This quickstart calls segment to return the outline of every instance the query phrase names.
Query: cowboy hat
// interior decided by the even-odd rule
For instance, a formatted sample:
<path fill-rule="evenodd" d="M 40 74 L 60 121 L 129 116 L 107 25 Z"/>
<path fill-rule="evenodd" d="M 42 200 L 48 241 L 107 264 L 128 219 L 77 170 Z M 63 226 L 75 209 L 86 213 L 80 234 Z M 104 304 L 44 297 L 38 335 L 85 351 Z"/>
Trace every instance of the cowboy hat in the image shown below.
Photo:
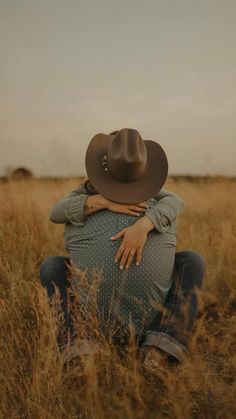
<path fill-rule="evenodd" d="M 90 181 L 99 193 L 110 200 L 121 203 L 139 203 L 149 199 L 158 193 L 164 184 L 168 174 L 168 161 L 165 152 L 159 144 L 150 140 L 143 140 L 140 134 L 136 129 L 124 128 L 117 132 L 108 135 L 101 133 L 95 135 L 90 142 L 86 151 L 85 164 L 88 177 Z"/>

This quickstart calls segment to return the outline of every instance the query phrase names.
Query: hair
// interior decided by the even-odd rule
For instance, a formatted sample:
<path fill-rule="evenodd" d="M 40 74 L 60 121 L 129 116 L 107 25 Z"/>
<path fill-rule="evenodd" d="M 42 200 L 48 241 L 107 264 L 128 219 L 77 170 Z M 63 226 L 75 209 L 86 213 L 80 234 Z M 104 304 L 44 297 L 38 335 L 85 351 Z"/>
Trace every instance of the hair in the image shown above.
<path fill-rule="evenodd" d="M 94 186 L 92 184 L 89 179 L 86 179 L 84 182 L 84 187 L 86 191 L 87 191 L 89 195 L 93 195 L 98 194 L 98 192 Z M 111 135 L 115 135 L 120 131 L 116 130 L 108 134 Z"/>
<path fill-rule="evenodd" d="M 94 186 L 92 184 L 89 179 L 86 179 L 84 182 L 84 187 L 86 191 L 89 195 L 94 195 L 98 194 L 98 192 Z"/>

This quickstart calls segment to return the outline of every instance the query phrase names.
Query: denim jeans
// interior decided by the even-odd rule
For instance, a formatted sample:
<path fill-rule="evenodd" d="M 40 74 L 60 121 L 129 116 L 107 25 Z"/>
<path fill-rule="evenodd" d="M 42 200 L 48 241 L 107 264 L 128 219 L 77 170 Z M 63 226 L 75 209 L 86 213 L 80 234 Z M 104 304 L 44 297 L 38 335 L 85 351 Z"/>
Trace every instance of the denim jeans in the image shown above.
<path fill-rule="evenodd" d="M 201 289 L 206 266 L 203 257 L 197 252 L 189 250 L 176 252 L 173 274 L 173 284 L 168 294 L 162 310 L 158 311 L 155 319 L 143 338 L 138 343 L 139 346 L 155 346 L 165 351 L 171 357 L 178 361 L 182 361 L 184 353 L 188 351 L 188 344 L 191 332 L 198 315 L 198 290 Z M 55 291 L 55 285 L 60 290 L 61 304 L 64 315 L 66 333 L 73 334 L 73 322 L 68 310 L 67 293 L 67 289 L 70 285 L 69 280 L 67 278 L 70 259 L 64 256 L 50 256 L 44 260 L 40 268 L 40 277 L 41 283 L 47 290 L 48 296 L 52 297 Z"/>

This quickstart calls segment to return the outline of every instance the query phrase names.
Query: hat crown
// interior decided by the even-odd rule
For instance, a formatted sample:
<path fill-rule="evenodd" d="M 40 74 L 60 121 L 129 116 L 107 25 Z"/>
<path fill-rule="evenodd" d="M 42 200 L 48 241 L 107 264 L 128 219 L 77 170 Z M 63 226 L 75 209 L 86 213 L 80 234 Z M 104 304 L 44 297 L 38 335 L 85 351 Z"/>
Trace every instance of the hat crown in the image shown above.
<path fill-rule="evenodd" d="M 107 151 L 107 168 L 109 173 L 116 179 L 122 182 L 130 182 L 138 180 L 142 176 L 145 171 L 147 164 L 147 152 L 145 144 L 142 138 L 137 130 L 125 128 L 121 130 L 115 135 L 111 141 Z"/>

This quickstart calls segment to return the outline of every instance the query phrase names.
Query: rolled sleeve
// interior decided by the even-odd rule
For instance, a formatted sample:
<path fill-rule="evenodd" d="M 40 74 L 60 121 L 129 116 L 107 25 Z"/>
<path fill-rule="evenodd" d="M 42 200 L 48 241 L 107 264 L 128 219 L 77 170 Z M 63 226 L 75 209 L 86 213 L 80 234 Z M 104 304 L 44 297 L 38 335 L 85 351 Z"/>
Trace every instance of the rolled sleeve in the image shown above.
<path fill-rule="evenodd" d="M 73 224 L 77 226 L 83 226 L 85 221 L 84 208 L 85 202 L 88 196 L 82 187 L 81 187 L 71 192 L 54 204 L 49 214 L 49 218 L 52 222 L 61 224 L 65 223 L 69 223 Z"/>
<path fill-rule="evenodd" d="M 155 229 L 160 233 L 162 233 L 166 232 L 169 228 L 172 221 L 168 216 L 165 211 L 165 209 L 158 208 L 158 212 L 156 208 L 148 208 L 150 209 L 146 210 L 145 215 L 151 220 L 153 224 Z"/>
<path fill-rule="evenodd" d="M 79 195 L 68 201 L 68 204 L 65 210 L 65 215 L 67 222 L 77 226 L 83 226 L 84 224 L 85 219 L 84 210 L 85 202 L 88 197 L 88 195 L 87 195 L 81 194 L 83 195 Z"/>
<path fill-rule="evenodd" d="M 171 225 L 175 220 L 178 215 L 184 210 L 185 204 L 182 198 L 173 193 L 169 192 L 165 190 L 161 190 L 156 197 L 154 197 L 157 203 L 146 210 L 145 214 L 152 222 L 156 230 L 160 233 L 165 233 L 169 229 Z"/>

